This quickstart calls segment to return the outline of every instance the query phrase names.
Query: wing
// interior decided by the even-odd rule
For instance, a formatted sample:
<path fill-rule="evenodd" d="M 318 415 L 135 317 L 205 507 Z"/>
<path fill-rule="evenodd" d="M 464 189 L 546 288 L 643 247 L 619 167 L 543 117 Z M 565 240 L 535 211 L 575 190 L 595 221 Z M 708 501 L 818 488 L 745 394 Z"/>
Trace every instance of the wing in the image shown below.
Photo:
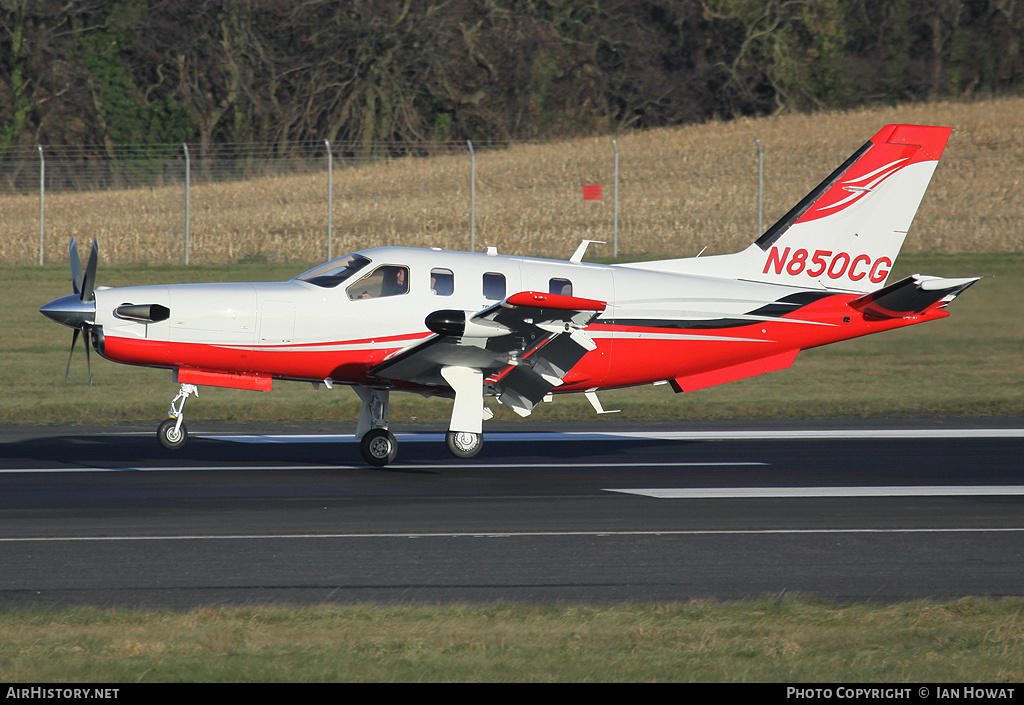
<path fill-rule="evenodd" d="M 435 334 L 417 345 L 404 349 L 370 370 L 370 374 L 380 379 L 417 386 L 449 387 L 443 372 L 445 368 L 468 368 L 480 371 L 491 383 L 500 401 L 522 415 L 527 415 L 552 388 L 561 384 L 564 377 L 579 360 L 597 346 L 583 330 L 606 306 L 605 302 L 568 296 L 535 292 L 520 292 L 495 305 L 476 313 L 456 310 L 440 310 L 427 315 L 425 325 Z"/>

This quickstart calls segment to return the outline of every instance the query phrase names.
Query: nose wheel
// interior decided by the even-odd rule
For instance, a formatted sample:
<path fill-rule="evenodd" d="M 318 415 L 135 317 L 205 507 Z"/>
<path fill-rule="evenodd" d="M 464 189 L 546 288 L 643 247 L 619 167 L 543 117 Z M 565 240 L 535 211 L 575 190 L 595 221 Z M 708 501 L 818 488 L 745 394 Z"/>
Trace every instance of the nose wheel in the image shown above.
<path fill-rule="evenodd" d="M 157 432 L 158 440 L 163 447 L 170 450 L 176 450 L 182 447 L 185 443 L 187 439 L 187 428 L 180 418 L 168 418 L 159 425 Z"/>
<path fill-rule="evenodd" d="M 163 447 L 170 450 L 180 449 L 185 443 L 188 435 L 186 426 L 183 422 L 183 414 L 184 404 L 190 396 L 198 396 L 198 389 L 195 385 L 182 383 L 176 397 L 172 400 L 167 419 L 160 424 L 157 431 L 158 440 Z"/>

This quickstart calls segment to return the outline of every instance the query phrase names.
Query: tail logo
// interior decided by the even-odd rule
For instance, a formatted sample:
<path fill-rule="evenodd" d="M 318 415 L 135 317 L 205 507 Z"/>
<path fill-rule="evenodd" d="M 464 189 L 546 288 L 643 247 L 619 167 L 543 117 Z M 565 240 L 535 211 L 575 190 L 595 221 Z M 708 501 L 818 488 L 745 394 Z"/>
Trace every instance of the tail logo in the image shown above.
<path fill-rule="evenodd" d="M 819 213 L 843 207 L 856 201 L 875 190 L 884 180 L 901 169 L 908 156 L 893 161 L 868 173 L 841 183 L 840 188 L 851 194 L 833 203 L 821 206 L 816 209 Z"/>

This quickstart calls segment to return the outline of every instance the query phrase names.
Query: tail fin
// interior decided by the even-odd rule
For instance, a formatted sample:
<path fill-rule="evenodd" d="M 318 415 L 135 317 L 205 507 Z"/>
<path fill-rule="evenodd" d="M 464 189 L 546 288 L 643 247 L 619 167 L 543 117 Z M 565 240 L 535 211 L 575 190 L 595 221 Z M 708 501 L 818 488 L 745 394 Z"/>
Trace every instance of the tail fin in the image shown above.
<path fill-rule="evenodd" d="M 747 250 L 731 255 L 636 264 L 641 267 L 743 279 L 818 289 L 830 289 L 866 293 L 884 285 L 950 135 L 952 128 L 908 125 L 890 125 L 883 128 L 750 246 Z"/>

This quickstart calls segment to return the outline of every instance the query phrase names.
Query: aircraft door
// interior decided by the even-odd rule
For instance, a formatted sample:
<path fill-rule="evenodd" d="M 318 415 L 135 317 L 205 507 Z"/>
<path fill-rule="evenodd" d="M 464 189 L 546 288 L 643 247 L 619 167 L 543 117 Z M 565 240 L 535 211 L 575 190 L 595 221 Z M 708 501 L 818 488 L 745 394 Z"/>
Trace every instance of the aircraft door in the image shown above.
<path fill-rule="evenodd" d="M 293 302 L 287 301 L 266 300 L 261 302 L 260 342 L 269 344 L 288 343 L 292 342 L 294 336 L 295 318 L 295 307 Z"/>

